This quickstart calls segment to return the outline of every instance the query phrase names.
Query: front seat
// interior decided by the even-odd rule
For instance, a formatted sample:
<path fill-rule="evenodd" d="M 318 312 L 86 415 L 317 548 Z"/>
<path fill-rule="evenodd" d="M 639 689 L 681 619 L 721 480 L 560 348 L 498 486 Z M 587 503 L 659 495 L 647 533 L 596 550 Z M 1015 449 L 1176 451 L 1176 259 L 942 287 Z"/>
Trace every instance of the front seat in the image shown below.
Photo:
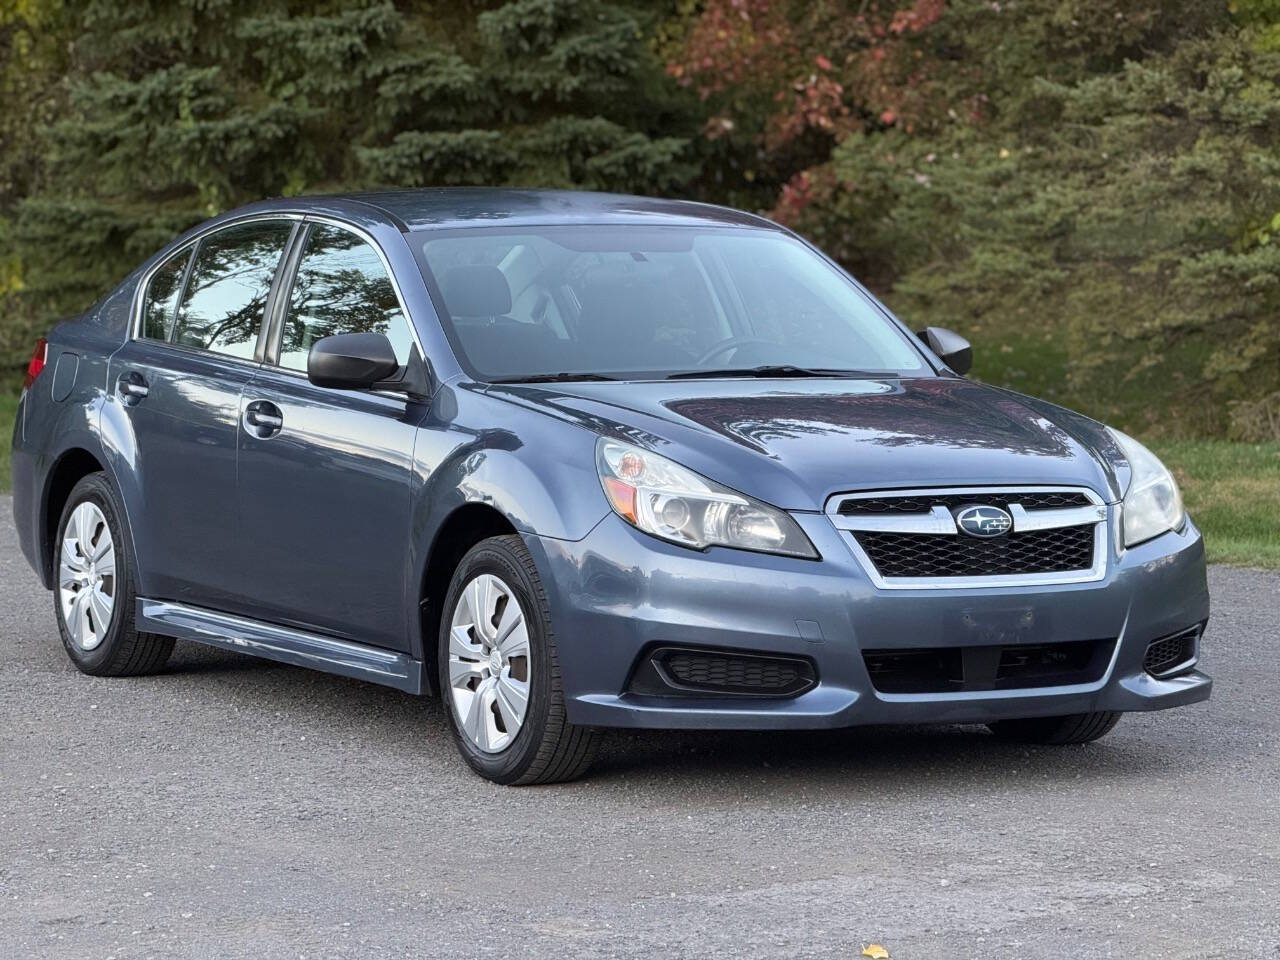
<path fill-rule="evenodd" d="M 606 368 L 620 357 L 625 357 L 633 364 L 661 368 L 670 364 L 671 347 L 661 342 L 660 329 L 666 321 L 662 311 L 655 308 L 656 297 L 652 284 L 631 282 L 606 270 L 598 269 L 588 277 L 580 292 L 581 307 L 577 333 L 584 354 L 596 367 Z"/>
<path fill-rule="evenodd" d="M 441 286 L 445 305 L 450 315 L 456 319 L 494 319 L 506 316 L 511 309 L 512 301 L 510 287 L 501 269 L 493 265 L 476 264 L 451 267 L 443 277 Z"/>
<path fill-rule="evenodd" d="M 519 322 L 508 316 L 512 306 L 512 296 L 506 277 L 498 267 L 489 265 L 465 265 L 450 268 L 441 280 L 441 293 L 466 357 L 482 375 L 499 377 L 549 371 L 555 364 L 557 339 L 543 324 Z"/>

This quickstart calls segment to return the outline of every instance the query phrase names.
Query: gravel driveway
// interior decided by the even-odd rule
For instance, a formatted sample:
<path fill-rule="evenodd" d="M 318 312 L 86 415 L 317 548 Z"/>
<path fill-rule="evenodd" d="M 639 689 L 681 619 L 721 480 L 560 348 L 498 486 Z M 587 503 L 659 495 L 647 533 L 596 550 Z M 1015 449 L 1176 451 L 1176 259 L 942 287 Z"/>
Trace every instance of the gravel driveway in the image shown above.
<path fill-rule="evenodd" d="M 379 687 L 182 644 L 166 674 L 140 680 L 98 680 L 75 673 L 59 645 L 50 601 L 18 552 L 7 497 L 0 502 L 0 958 L 449 957 L 856 958 L 872 941 L 903 958 L 1280 957 L 1280 574 L 1220 568 L 1210 572 L 1215 614 L 1205 644 L 1205 667 L 1218 682 L 1210 703 L 1153 715 L 1132 715 L 1099 744 L 1065 749 L 1004 746 L 975 728 L 867 729 L 821 734 L 631 734 L 611 736 L 591 779 L 564 787 L 496 788 L 470 774 L 454 753 L 438 704 Z"/>

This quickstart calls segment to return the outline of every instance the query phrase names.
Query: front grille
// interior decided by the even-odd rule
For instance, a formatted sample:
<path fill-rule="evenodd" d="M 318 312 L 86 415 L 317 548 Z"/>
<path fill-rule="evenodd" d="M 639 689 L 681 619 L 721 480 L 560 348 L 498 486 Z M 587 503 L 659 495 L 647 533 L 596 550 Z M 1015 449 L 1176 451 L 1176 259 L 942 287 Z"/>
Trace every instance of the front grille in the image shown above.
<path fill-rule="evenodd" d="M 1197 658 L 1197 649 L 1201 626 L 1197 625 L 1181 632 L 1155 640 L 1147 648 L 1144 658 L 1144 669 L 1150 674 L 1158 678 L 1171 675 L 1183 668 L 1190 667 Z"/>
<path fill-rule="evenodd" d="M 1026 574 L 1088 570 L 1093 566 L 1095 524 L 1010 533 L 1004 536 L 986 539 L 967 536 L 858 531 L 853 534 L 882 577 L 951 577 Z"/>
<path fill-rule="evenodd" d="M 1115 640 L 1086 640 L 1054 643 L 932 648 L 873 649 L 864 651 L 863 659 L 875 690 L 886 693 L 936 693 L 1033 688 L 1091 683 L 1101 679 L 1114 649 Z"/>
<path fill-rule="evenodd" d="M 766 697 L 795 696 L 815 685 L 817 678 L 813 663 L 805 658 L 776 655 L 740 653 L 702 648 L 665 646 L 650 651 L 641 658 L 629 686 L 633 693 L 664 696 L 697 694 L 736 695 Z"/>
<path fill-rule="evenodd" d="M 1036 491 L 988 493 L 977 490 L 971 493 L 917 494 L 898 496 L 890 494 L 874 497 L 849 497 L 840 503 L 837 513 L 844 516 L 893 513 L 920 514 L 928 513 L 932 506 L 940 505 L 950 509 L 976 503 L 1007 508 L 1015 502 L 1027 510 L 1051 509 L 1091 505 L 1091 500 L 1081 491 Z"/>

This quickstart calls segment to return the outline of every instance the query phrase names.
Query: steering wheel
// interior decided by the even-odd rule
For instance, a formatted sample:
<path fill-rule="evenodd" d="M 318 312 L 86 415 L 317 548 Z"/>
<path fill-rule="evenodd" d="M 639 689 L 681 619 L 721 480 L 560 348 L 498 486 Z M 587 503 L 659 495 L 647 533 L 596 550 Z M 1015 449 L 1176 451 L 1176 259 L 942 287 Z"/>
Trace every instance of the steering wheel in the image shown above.
<path fill-rule="evenodd" d="M 704 366 L 712 359 L 731 350 L 750 344 L 758 344 L 777 345 L 772 341 L 757 337 L 743 336 L 736 336 L 724 340 L 713 346 L 695 361 L 695 366 Z"/>

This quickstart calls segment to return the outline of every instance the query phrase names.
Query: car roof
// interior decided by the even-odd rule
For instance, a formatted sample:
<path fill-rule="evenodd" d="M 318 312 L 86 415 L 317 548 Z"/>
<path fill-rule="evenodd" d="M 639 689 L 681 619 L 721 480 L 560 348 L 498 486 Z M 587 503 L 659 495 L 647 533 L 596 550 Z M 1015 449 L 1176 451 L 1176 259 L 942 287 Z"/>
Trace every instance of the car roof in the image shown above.
<path fill-rule="evenodd" d="M 352 201 L 379 209 L 405 231 L 430 228 L 480 226 L 522 226 L 583 223 L 627 225 L 712 225 L 783 229 L 763 217 L 733 209 L 697 202 L 595 192 L 535 189 L 450 187 L 352 193 L 324 197 L 290 198 L 291 206 L 311 200 L 319 202 Z"/>

